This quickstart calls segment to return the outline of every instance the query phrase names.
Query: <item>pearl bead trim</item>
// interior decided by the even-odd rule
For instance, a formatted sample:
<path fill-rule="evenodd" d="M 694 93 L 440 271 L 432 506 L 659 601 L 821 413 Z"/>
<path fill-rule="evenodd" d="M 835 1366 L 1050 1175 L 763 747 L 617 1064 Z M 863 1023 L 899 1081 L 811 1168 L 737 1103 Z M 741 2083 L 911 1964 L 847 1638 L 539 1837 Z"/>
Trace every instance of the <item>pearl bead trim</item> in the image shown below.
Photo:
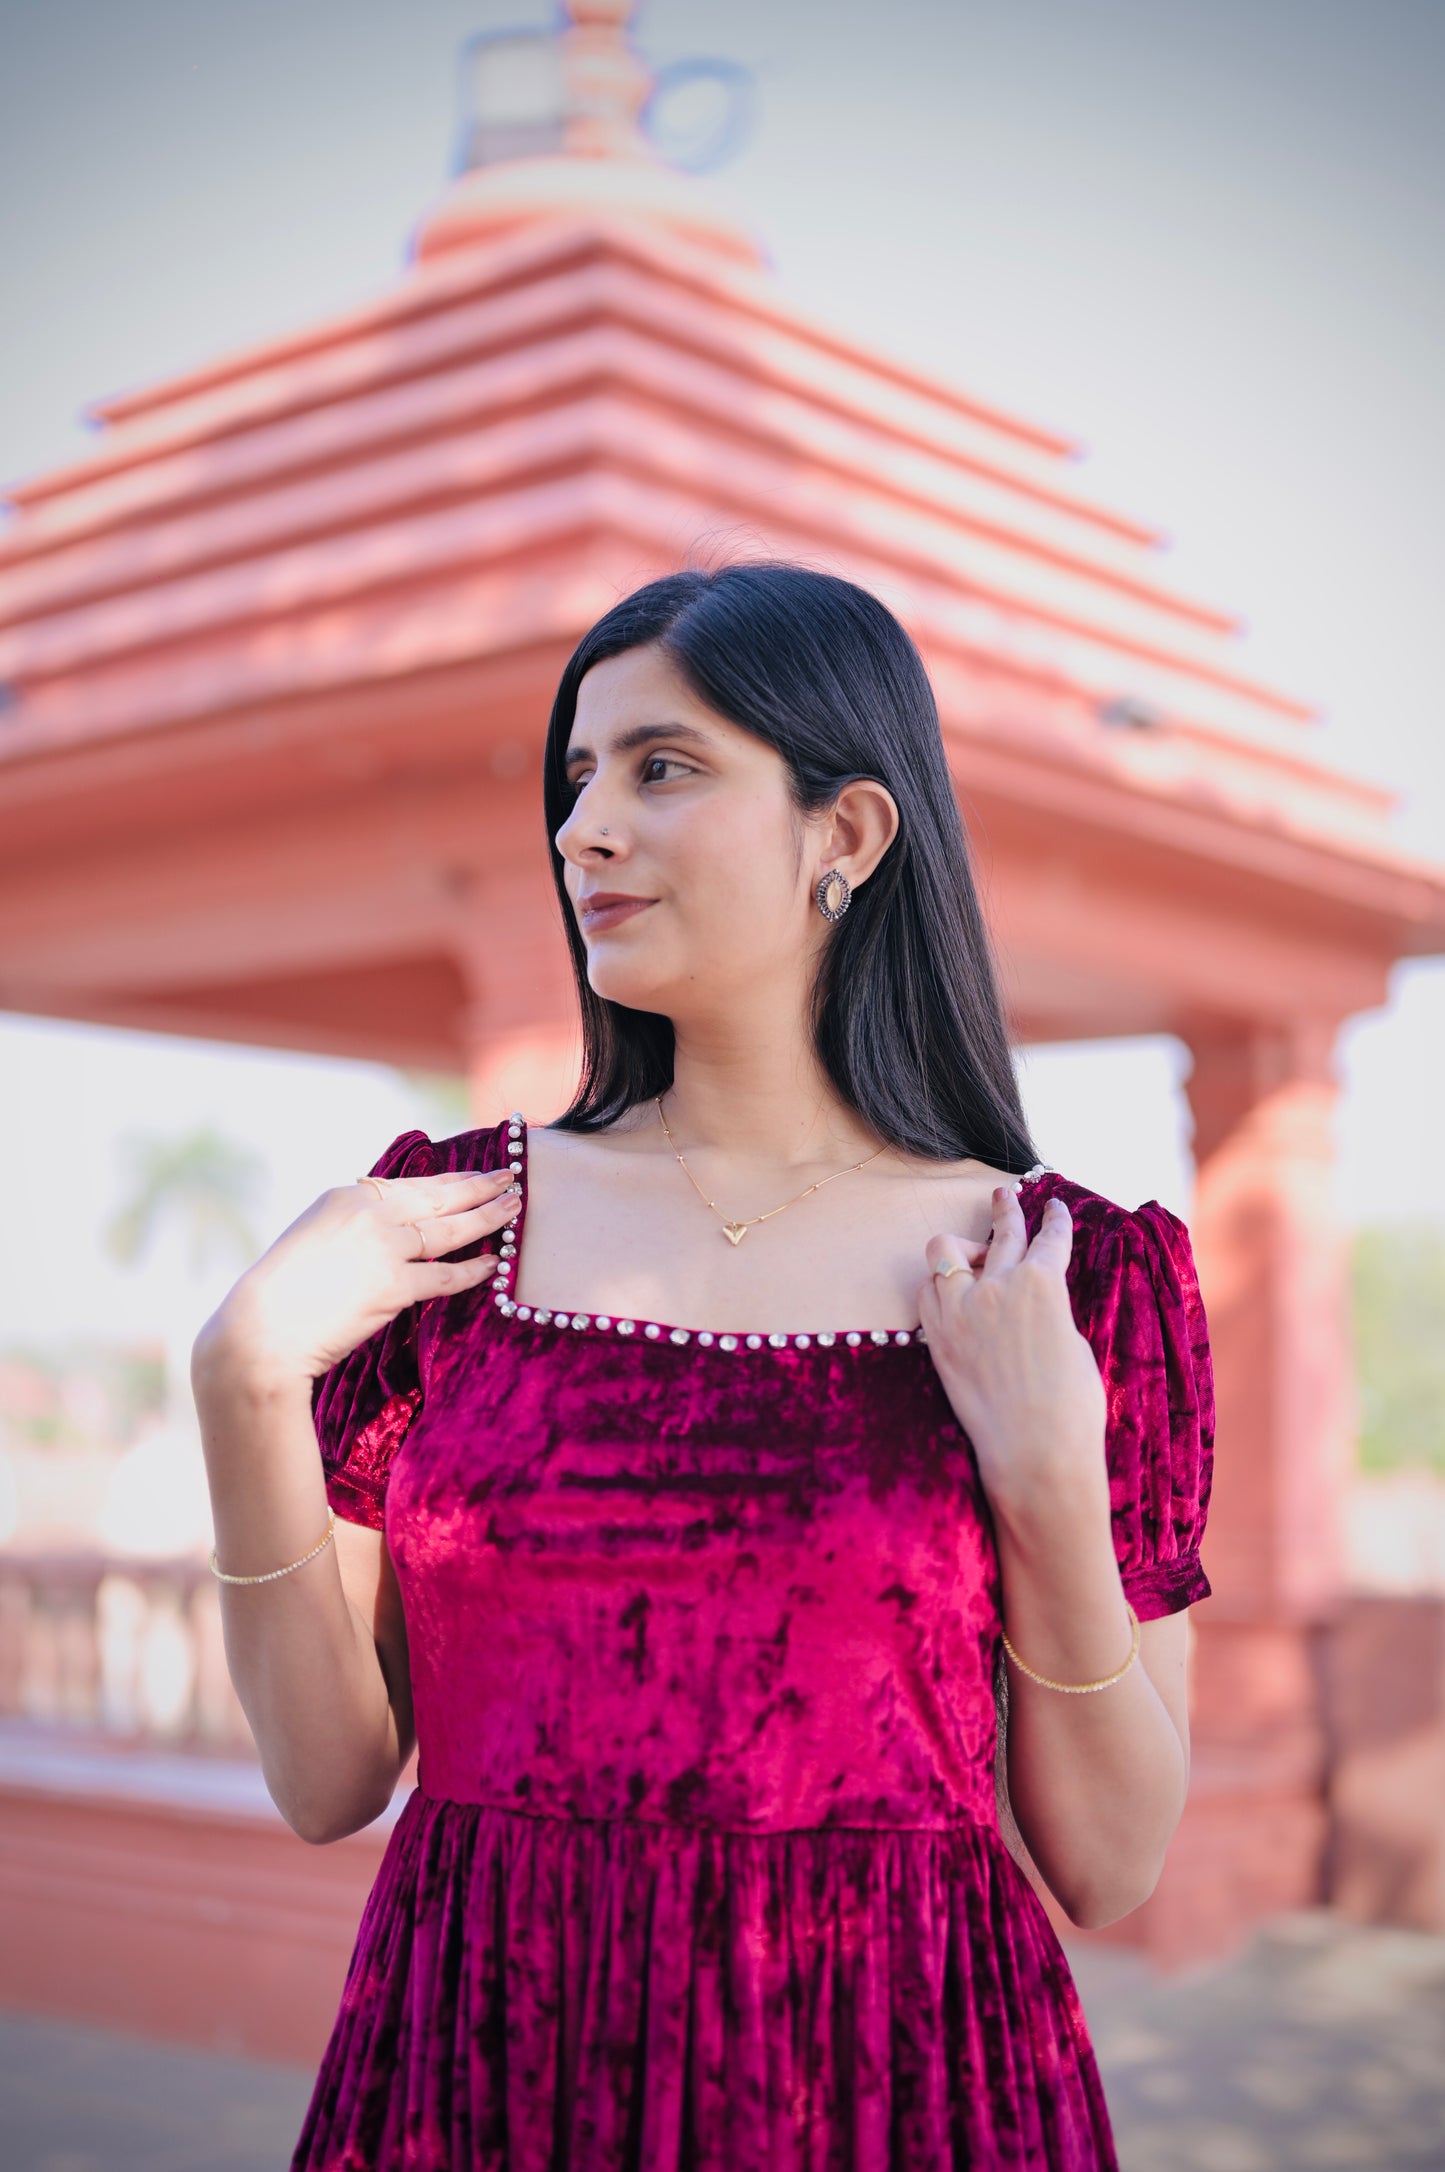
<path fill-rule="evenodd" d="M 718 1350 L 727 1354 L 760 1350 L 906 1347 L 927 1342 L 922 1326 L 911 1330 L 838 1330 L 834 1331 L 721 1333 L 600 1314 L 571 1313 L 567 1310 L 517 1305 L 509 1295 L 518 1250 L 513 1223 L 504 1234 L 492 1283 L 494 1305 L 501 1318 L 582 1333 L 591 1331 L 629 1339 L 639 1335 L 648 1341 Z M 524 1178 L 525 1120 L 518 1111 L 508 1119 L 509 1173 L 515 1178 Z M 1047 1164 L 1039 1163 L 1012 1184 L 1014 1192 L 1050 1172 Z"/>

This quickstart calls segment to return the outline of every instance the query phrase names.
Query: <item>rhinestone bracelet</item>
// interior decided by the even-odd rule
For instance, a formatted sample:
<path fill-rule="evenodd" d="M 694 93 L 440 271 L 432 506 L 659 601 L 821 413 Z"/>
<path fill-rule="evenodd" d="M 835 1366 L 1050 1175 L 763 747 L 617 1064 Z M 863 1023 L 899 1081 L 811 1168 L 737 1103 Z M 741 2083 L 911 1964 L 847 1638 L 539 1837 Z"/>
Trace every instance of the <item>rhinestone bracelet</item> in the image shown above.
<path fill-rule="evenodd" d="M 1119 1680 L 1131 1667 L 1138 1655 L 1140 1648 L 1141 1632 L 1139 1620 L 1133 1606 L 1126 1600 L 1126 1607 L 1133 1624 L 1133 1636 L 1130 1654 L 1122 1666 L 1113 1673 L 1094 1682 L 1083 1684 L 1064 1684 L 1038 1674 L 1024 1663 L 1015 1651 L 1006 1633 L 1001 1630 L 1003 1645 L 1009 1656 L 1024 1674 L 1045 1686 L 1066 1693 L 1086 1693 L 1104 1688 Z"/>
<path fill-rule="evenodd" d="M 321 1552 L 333 1537 L 336 1517 L 334 1509 L 329 1509 L 327 1533 L 317 1546 L 292 1563 L 278 1569 L 258 1575 L 239 1576 L 220 1571 L 217 1565 L 217 1553 L 214 1546 L 210 1553 L 210 1566 L 214 1575 L 221 1581 L 234 1584 L 254 1584 L 272 1580 L 288 1574 Z"/>

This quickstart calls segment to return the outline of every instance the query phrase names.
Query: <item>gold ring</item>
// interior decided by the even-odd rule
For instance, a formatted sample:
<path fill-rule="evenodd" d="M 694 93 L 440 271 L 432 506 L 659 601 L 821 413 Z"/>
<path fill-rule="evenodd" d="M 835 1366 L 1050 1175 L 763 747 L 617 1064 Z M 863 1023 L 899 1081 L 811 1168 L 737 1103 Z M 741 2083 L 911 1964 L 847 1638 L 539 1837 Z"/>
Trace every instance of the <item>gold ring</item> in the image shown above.
<path fill-rule="evenodd" d="M 946 1279 L 959 1272 L 974 1274 L 975 1270 L 966 1263 L 950 1262 L 933 1271 L 936 1278 Z"/>
<path fill-rule="evenodd" d="M 420 1258 L 424 1261 L 429 1261 L 430 1257 L 425 1236 L 420 1224 L 416 1222 L 410 1222 L 406 1224 L 415 1230 L 422 1248 Z"/>
<path fill-rule="evenodd" d="M 384 1181 L 372 1175 L 363 1175 L 354 1180 L 359 1184 L 370 1184 L 376 1189 L 378 1197 L 384 1199 L 385 1195 L 383 1188 Z"/>

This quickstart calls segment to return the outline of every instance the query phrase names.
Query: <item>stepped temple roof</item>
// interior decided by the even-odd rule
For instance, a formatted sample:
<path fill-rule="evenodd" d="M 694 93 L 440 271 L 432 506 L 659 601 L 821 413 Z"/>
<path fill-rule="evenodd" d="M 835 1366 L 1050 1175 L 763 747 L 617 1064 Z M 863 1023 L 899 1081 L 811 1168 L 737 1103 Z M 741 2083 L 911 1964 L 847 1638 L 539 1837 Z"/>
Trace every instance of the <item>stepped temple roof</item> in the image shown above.
<path fill-rule="evenodd" d="M 483 828 L 534 762 L 555 669 L 581 630 L 621 593 L 663 569 L 742 554 L 792 556 L 863 582 L 899 612 L 925 650 L 979 849 L 1000 863 L 997 905 L 1020 955 L 1019 1021 L 1035 1033 L 1146 1030 L 1222 1006 L 1279 1000 L 1283 929 L 1353 962 L 1331 993 L 1284 972 L 1283 992 L 1345 1010 L 1375 1000 L 1389 958 L 1442 946 L 1445 882 L 1391 843 L 1389 793 L 1322 763 L 1311 750 L 1310 705 L 1249 672 L 1229 612 L 1177 590 L 1161 567 L 1155 530 L 1091 497 L 1069 441 L 811 319 L 788 303 L 749 237 L 694 180 L 659 164 L 635 124 L 645 89 L 618 4 L 578 0 L 559 48 L 570 70 L 555 146 L 466 171 L 419 227 L 413 261 L 373 302 L 98 407 L 93 453 L 13 488 L 0 562 L 0 1003 L 231 1031 L 225 981 L 264 980 L 278 962 L 235 918 L 265 918 L 263 901 L 206 902 L 191 927 L 160 936 L 142 895 L 171 861 L 175 909 L 211 878 L 179 863 L 207 832 L 243 887 L 248 847 L 288 853 L 317 825 L 385 822 L 383 795 L 474 785 Z M 302 977 L 261 1033 L 302 1030 L 308 990 L 344 965 L 350 935 L 296 894 L 287 971 Z M 1185 972 L 1172 906 L 1193 923 L 1224 913 L 1265 940 L 1256 994 L 1199 960 Z M 363 953 L 445 954 L 447 929 L 414 898 L 359 937 Z M 1105 956 L 1060 934 L 1077 894 L 1119 893 Z M 444 1058 L 456 1035 L 434 1022 L 419 1043 Z M 437 832 L 440 861 L 466 864 L 470 847 Z M 81 930 L 65 900 L 84 893 L 99 922 Z M 249 1036 L 267 1014 L 260 998 L 234 1015 Z"/>

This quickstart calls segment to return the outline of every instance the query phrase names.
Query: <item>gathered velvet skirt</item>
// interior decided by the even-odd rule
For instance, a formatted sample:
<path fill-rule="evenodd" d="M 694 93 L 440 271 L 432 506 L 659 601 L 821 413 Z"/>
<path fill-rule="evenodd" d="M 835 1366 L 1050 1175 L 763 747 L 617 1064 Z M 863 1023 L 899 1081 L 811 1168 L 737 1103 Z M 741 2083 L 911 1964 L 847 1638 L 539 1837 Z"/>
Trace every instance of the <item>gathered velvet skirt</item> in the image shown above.
<path fill-rule="evenodd" d="M 619 1820 L 582 1821 L 433 1798 L 415 1790 L 397 1822 L 363 1915 L 335 2024 L 290 2168 L 297 2172 L 711 2172 L 1013 2172 L 1117 2172 L 1101 2082 L 1068 1963 L 1039 1900 L 996 1832 L 976 1822 L 940 1829 L 831 1829 L 752 1833 Z"/>

